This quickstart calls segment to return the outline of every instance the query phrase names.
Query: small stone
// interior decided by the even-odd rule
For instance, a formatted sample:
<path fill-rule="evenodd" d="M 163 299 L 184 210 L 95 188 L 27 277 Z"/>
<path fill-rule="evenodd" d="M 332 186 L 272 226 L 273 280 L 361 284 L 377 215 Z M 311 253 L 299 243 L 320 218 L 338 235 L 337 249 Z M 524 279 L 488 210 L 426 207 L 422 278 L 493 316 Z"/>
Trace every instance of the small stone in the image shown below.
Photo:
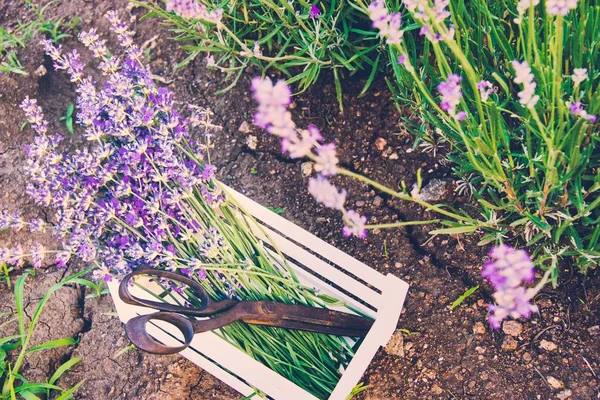
<path fill-rule="evenodd" d="M 243 121 L 238 130 L 239 130 L 240 133 L 246 134 L 250 133 L 252 130 L 250 125 L 247 121 Z"/>
<path fill-rule="evenodd" d="M 383 200 L 380 196 L 376 196 L 373 201 L 373 205 L 376 207 L 380 207 L 382 205 L 383 201 Z"/>
<path fill-rule="evenodd" d="M 382 139 L 381 137 L 376 139 L 375 144 L 376 149 L 380 151 L 384 150 L 387 144 L 387 142 L 383 137 Z"/>
<path fill-rule="evenodd" d="M 594 336 L 600 334 L 600 326 L 598 325 L 594 326 L 593 326 L 587 329 L 590 335 Z"/>
<path fill-rule="evenodd" d="M 547 382 L 549 383 L 551 387 L 557 390 L 564 388 L 564 383 L 556 378 L 552 376 L 548 376 L 547 378 Z"/>
<path fill-rule="evenodd" d="M 246 144 L 250 150 L 256 150 L 257 146 L 257 137 L 253 135 L 251 135 L 246 138 Z"/>
<path fill-rule="evenodd" d="M 503 324 L 502 328 L 504 333 L 511 336 L 516 337 L 518 337 L 522 332 L 522 328 L 523 330 L 522 324 L 516 321 L 511 320 L 509 321 L 505 321 Z"/>
<path fill-rule="evenodd" d="M 526 362 L 530 362 L 532 359 L 532 357 L 530 353 L 527 352 L 523 354 L 523 360 Z"/>
<path fill-rule="evenodd" d="M 312 175 L 313 169 L 313 163 L 311 162 L 305 162 L 301 164 L 301 171 L 303 176 L 306 177 Z"/>
<path fill-rule="evenodd" d="M 418 197 L 422 200 L 430 202 L 434 201 L 438 201 L 442 199 L 449 191 L 448 186 L 449 181 L 440 179 L 433 179 L 424 187 L 423 187 L 419 193 Z"/>
<path fill-rule="evenodd" d="M 364 203 L 366 202 L 362 201 L 358 200 L 360 201 L 356 201 L 355 205 L 357 206 L 355 207 L 362 207 L 366 204 Z"/>
<path fill-rule="evenodd" d="M 394 152 L 395 153 L 390 154 L 389 159 L 390 160 L 397 160 L 399 157 L 398 153 Z"/>
<path fill-rule="evenodd" d="M 47 70 L 43 64 L 42 64 L 34 71 L 34 75 L 37 77 L 41 77 L 46 75 L 47 74 Z"/>
<path fill-rule="evenodd" d="M 566 389 L 557 394 L 557 398 L 561 400 L 565 400 L 571 397 L 572 396 L 572 392 L 570 389 Z"/>
<path fill-rule="evenodd" d="M 472 389 L 476 386 L 476 382 L 475 381 L 471 381 L 468 383 L 468 387 L 471 389 Z"/>
<path fill-rule="evenodd" d="M 480 379 L 485 381 L 486 380 L 489 378 L 489 374 L 486 372 L 482 372 L 480 375 Z"/>
<path fill-rule="evenodd" d="M 436 384 L 434 384 L 431 390 L 435 395 L 440 395 L 444 392 L 442 388 Z"/>
<path fill-rule="evenodd" d="M 395 355 L 401 357 L 405 357 L 404 346 L 404 341 L 402 332 L 398 330 L 392 336 L 385 348 L 385 350 L 388 354 Z"/>
<path fill-rule="evenodd" d="M 554 343 L 550 341 L 544 340 L 542 340 L 539 345 L 539 347 L 547 351 L 553 351 L 557 349 L 557 345 Z"/>
<path fill-rule="evenodd" d="M 502 346 L 502 349 L 506 351 L 512 351 L 516 350 L 518 346 L 518 342 L 511 336 L 506 336 L 504 339 Z"/>
<path fill-rule="evenodd" d="M 473 333 L 475 334 L 482 335 L 486 333 L 485 325 L 481 322 L 477 322 L 473 327 Z"/>

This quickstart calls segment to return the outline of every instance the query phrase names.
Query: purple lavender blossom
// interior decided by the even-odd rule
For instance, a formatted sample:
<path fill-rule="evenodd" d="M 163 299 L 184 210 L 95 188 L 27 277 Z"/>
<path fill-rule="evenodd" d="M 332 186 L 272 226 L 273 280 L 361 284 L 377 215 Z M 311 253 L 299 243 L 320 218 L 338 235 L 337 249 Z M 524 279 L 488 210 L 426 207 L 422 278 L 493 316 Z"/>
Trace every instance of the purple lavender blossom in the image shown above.
<path fill-rule="evenodd" d="M 490 256 L 493 260 L 483 265 L 482 276 L 489 280 L 495 290 L 494 297 L 496 304 L 489 306 L 490 315 L 488 319 L 491 326 L 496 330 L 500 327 L 503 320 L 509 317 L 514 318 L 524 317 L 529 318 L 533 312 L 537 312 L 537 306 L 530 304 L 532 293 L 520 285 L 524 282 L 529 284 L 535 279 L 534 266 L 528 254 L 523 250 L 517 250 L 505 245 L 501 245 L 491 249 Z"/>
<path fill-rule="evenodd" d="M 107 17 L 125 53 L 121 58 L 104 50 L 104 42 L 95 31 L 81 32 L 80 39 L 100 61 L 100 66 L 106 77 L 104 85 L 97 89 L 90 77 L 85 77 L 79 55 L 75 50 L 67 54 L 47 40 L 41 42 L 58 69 L 65 70 L 77 85 L 77 121 L 84 129 L 84 136 L 91 141 L 89 147 L 70 154 L 58 151 L 62 136 L 48 133 L 42 112 L 34 99 L 24 99 L 22 107 L 37 136 L 26 147 L 28 184 L 27 192 L 35 202 L 53 209 L 56 223 L 51 226 L 38 219 L 26 223 L 20 216 L 4 212 L 0 213 L 0 224 L 17 229 L 29 228 L 33 233 L 47 228 L 63 243 L 63 249 L 56 253 L 55 262 L 63 269 L 73 255 L 85 261 L 103 260 L 95 274 L 96 278 L 108 281 L 115 275 L 123 275 L 143 264 L 170 268 L 179 263 L 187 269 L 185 261 L 193 254 L 178 253 L 170 242 L 188 237 L 195 241 L 202 236 L 202 229 L 194 215 L 187 212 L 186 199 L 194 195 L 211 207 L 217 207 L 224 198 L 220 188 L 213 181 L 215 167 L 205 163 L 201 149 L 192 146 L 188 130 L 189 121 L 175 109 L 173 95 L 168 89 L 156 87 L 147 68 L 140 61 L 142 53 L 132 40 L 134 34 L 119 18 L 116 12 L 108 12 Z M 192 255 L 205 259 L 204 253 L 217 258 L 225 243 L 214 232 L 205 233 L 206 239 L 189 246 L 199 252 Z M 22 265 L 26 255 L 21 247 L 2 251 L 1 258 L 16 266 Z M 35 267 L 39 267 L 48 252 L 39 244 L 27 251 Z M 198 117 L 196 122 L 203 125 L 206 135 L 215 127 Z"/>
<path fill-rule="evenodd" d="M 360 216 L 356 211 L 352 210 L 347 210 L 344 216 L 345 224 L 343 228 L 343 235 L 346 237 L 355 236 L 359 238 L 364 239 L 367 235 L 367 231 L 365 225 L 367 220 L 365 216 Z"/>
<path fill-rule="evenodd" d="M 479 90 L 482 101 L 485 102 L 489 99 L 490 94 L 493 92 L 494 88 L 491 82 L 490 82 L 486 80 L 482 80 L 477 83 L 477 89 Z"/>
<path fill-rule="evenodd" d="M 534 80 L 535 78 L 527 61 L 519 62 L 513 60 L 512 65 L 515 72 L 515 83 L 522 84 L 524 89 L 518 93 L 520 105 L 521 104 L 529 109 L 533 109 L 538 101 L 540 96 L 535 95 L 535 90 L 537 85 Z"/>
<path fill-rule="evenodd" d="M 443 82 L 438 85 L 437 89 L 442 97 L 442 100 L 439 106 L 445 111 L 447 111 L 450 116 L 458 120 L 462 120 L 466 119 L 466 113 L 462 111 L 457 113 L 456 109 L 459 104 L 462 97 L 462 93 L 460 83 L 462 79 L 458 74 L 451 74 L 447 76 L 447 81 Z"/>
<path fill-rule="evenodd" d="M 167 0 L 166 5 L 166 10 L 175 12 L 175 14 L 187 19 L 201 19 L 208 22 L 217 23 L 221 22 L 223 10 L 219 9 L 212 11 L 208 11 L 207 8 L 196 0 Z"/>
<path fill-rule="evenodd" d="M 308 188 L 309 192 L 316 200 L 318 202 L 322 204 L 326 207 L 336 209 L 341 211 L 343 209 L 347 194 L 346 190 L 338 191 L 336 187 L 329 182 L 325 177 L 320 175 L 315 178 L 311 178 L 309 181 Z"/>
<path fill-rule="evenodd" d="M 576 9 L 577 7 L 578 0 L 546 0 L 546 12 L 550 15 L 555 15 L 566 16 L 570 10 Z"/>
<path fill-rule="evenodd" d="M 321 12 L 317 5 L 313 4 L 314 5 L 311 5 L 309 13 L 310 18 L 316 19 L 317 18 L 320 16 Z"/>
<path fill-rule="evenodd" d="M 390 14 L 385 6 L 384 0 L 376 0 L 370 4 L 368 8 L 369 16 L 373 23 L 373 27 L 377 28 L 380 32 L 381 36 L 386 38 L 388 44 L 401 44 L 404 32 L 401 28 L 402 19 L 400 13 L 392 13 Z"/>
<path fill-rule="evenodd" d="M 582 102 L 575 102 L 570 105 L 569 110 L 570 113 L 576 116 L 586 119 L 592 123 L 596 123 L 597 117 L 594 115 L 588 114 L 584 109 L 581 103 Z"/>

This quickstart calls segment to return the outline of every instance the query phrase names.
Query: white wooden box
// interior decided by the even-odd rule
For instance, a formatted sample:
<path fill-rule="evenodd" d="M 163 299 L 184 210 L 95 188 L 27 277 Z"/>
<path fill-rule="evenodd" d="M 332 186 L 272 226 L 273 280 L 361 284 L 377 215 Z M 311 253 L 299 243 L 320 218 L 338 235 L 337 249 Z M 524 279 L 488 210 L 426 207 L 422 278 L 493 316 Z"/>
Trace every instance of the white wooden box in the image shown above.
<path fill-rule="evenodd" d="M 374 324 L 353 357 L 331 395 L 329 400 L 344 400 L 358 383 L 378 349 L 387 344 L 398 322 L 408 289 L 408 283 L 390 274 L 385 276 L 243 195 L 223 185 L 230 196 L 255 218 L 284 255 L 302 283 L 318 288 L 322 292 L 337 298 L 375 319 Z M 316 400 L 316 397 L 252 358 L 234 346 L 210 332 L 195 335 L 189 348 L 181 352 L 183 356 L 246 396 L 252 395 L 257 389 L 270 398 L 277 400 Z M 113 282 L 108 285 L 120 319 L 124 323 L 138 315 L 152 313 L 153 309 L 125 304 L 118 296 L 118 282 Z M 165 344 L 178 345 L 176 338 L 168 324 L 162 325 L 160 321 L 148 325 L 148 332 Z M 254 233 L 258 237 L 266 240 L 263 233 L 257 228 Z M 330 282 L 325 284 L 320 276 Z M 147 288 L 155 284 L 149 282 Z"/>

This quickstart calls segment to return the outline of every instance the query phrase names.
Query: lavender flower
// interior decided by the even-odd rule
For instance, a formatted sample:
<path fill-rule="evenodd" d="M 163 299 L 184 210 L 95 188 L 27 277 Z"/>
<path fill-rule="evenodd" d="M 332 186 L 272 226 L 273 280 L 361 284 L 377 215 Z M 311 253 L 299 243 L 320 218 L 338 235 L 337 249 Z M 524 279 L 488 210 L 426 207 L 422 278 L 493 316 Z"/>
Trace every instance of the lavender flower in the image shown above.
<path fill-rule="evenodd" d="M 460 102 L 462 95 L 460 84 L 462 78 L 455 74 L 450 74 L 445 82 L 440 83 L 437 88 L 443 98 L 439 106 L 445 111 L 447 111 L 450 116 L 458 120 L 462 120 L 466 119 L 466 113 L 462 111 L 457 113 L 456 109 Z"/>
<path fill-rule="evenodd" d="M 528 254 L 523 250 L 517 250 L 505 245 L 501 245 L 491 249 L 490 256 L 493 260 L 483 265 L 482 276 L 489 280 L 495 290 L 494 297 L 496 304 L 489 306 L 490 315 L 488 319 L 493 328 L 497 329 L 501 326 L 501 322 L 508 317 L 515 318 L 523 317 L 529 318 L 533 312 L 537 312 L 537 307 L 529 303 L 534 293 L 521 286 L 522 282 L 531 283 L 534 278 L 534 266 Z"/>
<path fill-rule="evenodd" d="M 575 68 L 573 72 L 574 72 L 572 76 L 571 76 L 573 84 L 574 87 L 578 87 L 581 83 L 582 82 L 588 78 L 587 69 L 585 68 Z"/>
<path fill-rule="evenodd" d="M 320 16 L 321 12 L 317 5 L 313 4 L 314 5 L 311 5 L 309 13 L 310 18 L 316 19 L 317 18 Z"/>
<path fill-rule="evenodd" d="M 104 43 L 94 30 L 79 35 L 82 42 L 99 58 L 106 80 L 101 89 L 97 89 L 90 78 L 84 76 L 78 53 L 72 52 L 64 55 L 61 48 L 44 39 L 42 43 L 58 69 L 65 70 L 77 84 L 78 121 L 85 131 L 84 135 L 91 143 L 90 147 L 67 155 L 58 151 L 62 136 L 48 134 L 41 110 L 35 100 L 25 99 L 22 108 L 37 135 L 25 149 L 27 164 L 25 170 L 29 179 L 27 193 L 37 203 L 54 210 L 55 225 L 47 225 L 37 218 L 26 224 L 19 216 L 4 212 L 0 214 L 0 225 L 8 225 L 16 229 L 27 227 L 34 232 L 47 228 L 64 246 L 56 255 L 55 262 L 63 268 L 73 255 L 85 261 L 103 260 L 95 274 L 98 279 L 110 280 L 112 276 L 125 274 L 142 264 L 171 268 L 177 263 L 185 265 L 192 254 L 177 252 L 171 242 L 191 238 L 193 255 L 203 260 L 218 256 L 225 246 L 218 234 L 200 225 L 195 214 L 190 212 L 189 198 L 193 196 L 211 207 L 217 207 L 224 199 L 220 189 L 213 181 L 215 167 L 205 163 L 202 150 L 188 134 L 189 121 L 175 110 L 173 95 L 167 88 L 156 88 L 147 69 L 140 61 L 141 52 L 132 39 L 134 34 L 119 18 L 115 12 L 108 12 L 107 17 L 125 53 L 122 59 L 103 50 Z M 194 126 L 202 126 L 206 138 L 217 128 L 209 121 L 210 111 L 204 111 L 194 116 Z M 22 265 L 26 254 L 19 248 L 2 251 L 1 257 L 13 265 Z M 39 267 L 48 252 L 38 243 L 29 252 L 34 266 Z"/>
<path fill-rule="evenodd" d="M 356 211 L 352 210 L 348 210 L 344 215 L 345 225 L 343 229 L 343 235 L 346 237 L 355 236 L 359 238 L 364 239 L 367 235 L 367 231 L 365 227 L 366 221 L 366 216 L 360 216 Z"/>
<path fill-rule="evenodd" d="M 576 116 L 586 119 L 592 123 L 596 122 L 597 118 L 595 115 L 591 115 L 586 112 L 583 108 L 582 104 L 579 102 L 575 102 L 570 105 L 569 110 L 570 113 Z"/>
<path fill-rule="evenodd" d="M 421 27 L 420 34 L 424 36 L 434 43 L 440 40 L 452 40 L 455 32 L 453 26 L 448 27 L 444 30 L 437 32 L 435 26 L 445 26 L 446 21 L 451 14 L 446 8 L 449 4 L 449 0 L 434 0 L 433 5 L 427 0 L 403 0 L 403 4 L 409 12 L 413 13 L 414 18 L 421 23 Z"/>
<path fill-rule="evenodd" d="M 551 15 L 557 15 L 566 16 L 570 10 L 576 9 L 577 7 L 578 0 L 546 0 L 546 12 Z"/>
<path fill-rule="evenodd" d="M 326 207 L 342 211 L 345 203 L 347 193 L 346 190 L 338 191 L 338 189 L 333 185 L 323 176 L 320 175 L 315 178 L 310 178 L 308 186 L 309 193 L 316 199 L 316 201 L 322 204 Z"/>
<path fill-rule="evenodd" d="M 368 8 L 369 14 L 375 28 L 379 29 L 380 35 L 386 38 L 388 44 L 399 44 L 401 43 L 404 32 L 401 28 L 401 13 L 392 13 L 390 14 L 385 6 L 384 0 L 376 0 L 370 4 Z"/>
<path fill-rule="evenodd" d="M 531 71 L 531 69 L 526 61 L 521 62 L 513 61 L 512 65 L 515 71 L 515 83 L 522 84 L 524 89 L 518 93 L 520 105 L 521 104 L 529 109 L 533 109 L 539 99 L 539 96 L 535 95 L 535 90 L 537 85 L 534 80 L 534 76 Z"/>
<path fill-rule="evenodd" d="M 482 101 L 485 102 L 489 99 L 489 95 L 493 92 L 494 88 L 491 82 L 490 82 L 486 80 L 483 80 L 477 83 L 477 89 L 479 90 Z"/>
<path fill-rule="evenodd" d="M 517 7 L 518 17 L 514 19 L 515 23 L 519 24 L 523 21 L 523 16 L 529 11 L 530 7 L 534 7 L 538 5 L 539 4 L 539 0 L 519 0 Z"/>
<path fill-rule="evenodd" d="M 196 0 L 167 0 L 166 5 L 166 10 L 171 11 L 185 19 L 199 19 L 217 24 L 221 22 L 223 10 L 219 9 L 212 11 L 208 11 L 207 8 Z"/>

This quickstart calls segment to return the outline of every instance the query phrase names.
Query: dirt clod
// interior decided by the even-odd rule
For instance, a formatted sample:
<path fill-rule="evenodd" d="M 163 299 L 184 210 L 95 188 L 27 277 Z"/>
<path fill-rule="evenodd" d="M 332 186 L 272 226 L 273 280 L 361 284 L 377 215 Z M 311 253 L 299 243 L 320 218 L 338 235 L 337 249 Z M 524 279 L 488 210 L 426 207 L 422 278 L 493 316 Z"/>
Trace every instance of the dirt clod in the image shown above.
<path fill-rule="evenodd" d="M 502 328 L 503 332 L 508 335 L 515 337 L 517 337 L 521 335 L 523 328 L 522 324 L 516 321 L 512 320 L 508 320 L 503 323 Z"/>

